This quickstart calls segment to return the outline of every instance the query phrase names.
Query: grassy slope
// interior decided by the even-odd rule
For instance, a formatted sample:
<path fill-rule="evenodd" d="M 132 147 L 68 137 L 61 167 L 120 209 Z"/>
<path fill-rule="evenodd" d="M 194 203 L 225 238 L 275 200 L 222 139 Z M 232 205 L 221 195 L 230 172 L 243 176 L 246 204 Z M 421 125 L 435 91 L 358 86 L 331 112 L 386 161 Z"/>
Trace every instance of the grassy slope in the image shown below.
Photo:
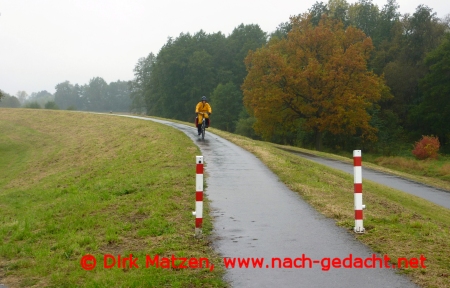
<path fill-rule="evenodd" d="M 0 279 L 10 287 L 44 286 L 57 287 L 157 287 L 168 285 L 175 287 L 224 287 L 223 272 L 218 264 L 213 272 L 205 269 L 143 269 L 145 255 L 152 255 L 184 257 L 206 257 L 217 265 L 220 260 L 210 247 L 206 239 L 198 240 L 194 238 L 194 218 L 191 213 L 194 209 L 195 200 L 195 157 L 200 151 L 183 133 L 152 122 L 102 115 L 93 115 L 60 111 L 0 109 Z M 131 254 L 139 259 L 140 269 L 104 269 L 102 261 L 104 254 L 127 255 Z M 97 269 L 86 271 L 80 267 L 80 257 L 88 253 L 97 257 Z M 204 233 L 208 234 L 212 227 L 210 218 L 205 212 Z"/>
<path fill-rule="evenodd" d="M 363 150 L 363 163 L 364 167 L 372 168 L 372 169 L 392 174 L 434 187 L 450 191 L 450 162 L 448 157 L 440 157 L 439 161 L 433 160 L 417 160 L 412 157 L 411 158 L 401 157 L 379 157 L 365 154 Z M 328 153 L 304 149 L 295 147 L 272 144 L 275 147 L 295 152 L 300 152 L 337 160 L 353 164 L 352 156 L 346 157 Z"/>

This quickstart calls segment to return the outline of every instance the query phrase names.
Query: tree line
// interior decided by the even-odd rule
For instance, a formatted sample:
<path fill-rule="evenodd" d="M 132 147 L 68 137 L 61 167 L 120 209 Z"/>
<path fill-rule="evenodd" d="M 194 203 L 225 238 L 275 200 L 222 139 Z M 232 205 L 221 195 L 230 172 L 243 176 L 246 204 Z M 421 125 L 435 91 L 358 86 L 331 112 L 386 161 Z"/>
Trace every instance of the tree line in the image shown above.
<path fill-rule="evenodd" d="M 0 102 L 0 107 L 20 108 L 18 107 L 74 110 L 87 111 L 108 112 L 112 111 L 117 112 L 128 112 L 130 108 L 131 102 L 129 85 L 129 81 L 119 81 L 107 83 L 102 77 L 95 77 L 90 80 L 88 84 L 82 85 L 76 84 L 74 85 L 67 81 L 57 84 L 55 88 L 57 90 L 52 94 L 45 90 L 29 95 L 24 91 L 18 91 L 14 97 L 2 91 L 3 98 Z"/>
<path fill-rule="evenodd" d="M 95 77 L 90 80 L 89 83 L 84 85 L 72 84 L 68 81 L 57 84 L 55 88 L 54 98 L 55 104 L 63 109 L 79 110 L 84 111 L 90 111 L 107 112 L 111 111 L 116 112 L 125 112 L 129 111 L 131 101 L 130 96 L 129 85 L 127 81 L 119 81 L 108 83 L 102 78 L 100 77 Z"/>
<path fill-rule="evenodd" d="M 450 152 L 450 71 L 450 16 L 440 20 L 429 6 L 419 5 L 413 14 L 400 15 L 397 1 L 390 0 L 381 8 L 369 0 L 361 0 L 351 5 L 345 0 L 331 0 L 326 3 L 317 2 L 308 10 L 282 23 L 271 33 L 263 32 L 258 24 L 238 25 L 228 36 L 220 32 L 209 34 L 201 30 L 195 34 L 181 33 L 177 38 L 169 38 L 157 55 L 152 53 L 138 60 L 134 69 L 134 78 L 129 82 L 119 81 L 108 84 L 100 77 L 91 79 L 90 83 L 82 86 L 67 81 L 57 85 L 54 97 L 55 105 L 63 109 L 102 111 L 129 111 L 190 122 L 194 120 L 194 107 L 202 96 L 207 96 L 213 108 L 212 126 L 224 130 L 255 138 L 280 143 L 338 150 L 359 148 L 387 154 L 397 153 L 424 135 L 437 135 L 445 152 Z"/>
<path fill-rule="evenodd" d="M 246 75 L 244 60 L 250 50 L 256 49 L 266 44 L 267 34 L 257 25 L 248 25 L 240 24 L 228 37 L 221 33 L 208 34 L 201 30 L 193 35 L 183 33 L 175 39 L 170 38 L 157 55 L 151 53 L 146 57 L 139 60 L 134 69 L 135 77 L 131 83 L 132 110 L 140 112 L 144 106 L 146 114 L 192 122 L 195 117 L 195 106 L 200 100 L 202 96 L 207 96 L 213 107 L 213 126 L 228 131 L 235 131 L 240 116 L 244 109 L 242 101 L 242 92 L 240 88 Z"/>
<path fill-rule="evenodd" d="M 381 8 L 369 0 L 360 0 L 352 5 L 344 0 L 331 0 L 326 3 L 316 2 L 308 11 L 280 24 L 275 31 L 269 34 L 261 30 L 258 25 L 238 25 L 228 37 L 220 33 L 208 34 L 201 30 L 194 34 L 180 34 L 176 39 L 170 38 L 157 55 L 151 53 L 135 65 L 135 77 L 131 82 L 132 109 L 152 115 L 193 122 L 195 105 L 203 95 L 208 96 L 213 108 L 212 125 L 217 128 L 274 142 L 320 148 L 343 149 L 364 148 L 386 154 L 394 153 L 425 135 L 437 135 L 444 149 L 450 151 L 450 122 L 449 27 L 450 17 L 439 19 L 430 7 L 421 4 L 413 14 L 400 14 L 396 0 L 390 0 Z"/>

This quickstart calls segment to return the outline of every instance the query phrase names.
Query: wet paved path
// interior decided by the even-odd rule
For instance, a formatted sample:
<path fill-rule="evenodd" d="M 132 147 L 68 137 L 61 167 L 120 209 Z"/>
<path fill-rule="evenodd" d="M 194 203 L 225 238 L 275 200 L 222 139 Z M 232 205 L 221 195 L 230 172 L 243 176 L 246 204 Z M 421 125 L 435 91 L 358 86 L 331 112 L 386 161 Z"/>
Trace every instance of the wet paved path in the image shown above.
<path fill-rule="evenodd" d="M 450 192 L 432 187 L 393 175 L 377 171 L 364 167 L 364 162 L 363 162 L 362 173 L 363 178 L 410 194 L 417 196 L 444 207 L 450 209 Z M 346 172 L 353 175 L 353 165 L 345 163 L 340 161 L 318 157 L 310 154 L 302 153 L 284 149 L 283 150 L 290 152 L 299 156 L 323 165 Z M 363 161 L 364 161 L 364 154 L 363 156 Z"/>
<path fill-rule="evenodd" d="M 291 191 L 258 159 L 252 154 L 222 138 L 207 132 L 205 141 L 199 140 L 195 128 L 166 121 L 130 116 L 134 118 L 154 121 L 169 125 L 184 132 L 188 136 L 199 146 L 204 157 L 207 187 L 205 192 L 211 201 L 212 212 L 214 217 L 215 248 L 225 257 L 262 257 L 266 259 L 262 269 L 228 269 L 225 278 L 235 287 L 416 287 L 406 277 L 395 274 L 393 269 L 332 269 L 326 272 L 321 270 L 321 265 L 314 263 L 312 268 L 296 269 L 271 269 L 266 267 L 272 257 L 288 257 L 295 258 L 304 255 L 312 260 L 337 257 L 343 259 L 352 254 L 353 258 L 358 257 L 371 257 L 372 251 L 354 239 L 353 235 L 335 225 L 333 221 L 322 216 L 308 205 L 295 193 Z"/>

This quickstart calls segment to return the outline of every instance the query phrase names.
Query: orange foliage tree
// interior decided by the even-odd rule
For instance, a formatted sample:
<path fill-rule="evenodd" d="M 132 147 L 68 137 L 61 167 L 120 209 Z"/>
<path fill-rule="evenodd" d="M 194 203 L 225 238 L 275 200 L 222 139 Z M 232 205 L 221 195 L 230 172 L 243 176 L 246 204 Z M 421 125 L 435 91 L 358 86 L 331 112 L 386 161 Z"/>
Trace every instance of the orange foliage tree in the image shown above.
<path fill-rule="evenodd" d="M 246 64 L 248 73 L 242 86 L 246 108 L 257 120 L 254 127 L 257 133 L 268 139 L 279 129 L 286 131 L 298 129 L 299 124 L 304 130 L 316 133 L 316 149 L 320 150 L 322 135 L 326 130 L 335 135 L 360 135 L 365 140 L 376 141 L 376 129 L 369 124 L 370 116 L 366 111 L 384 95 L 390 95 L 384 79 L 367 70 L 367 62 L 373 48 L 372 41 L 361 30 L 351 27 L 345 29 L 341 23 L 324 16 L 316 27 L 311 22 L 310 15 L 291 17 L 292 29 L 284 39 L 274 39 L 265 46 L 247 55 Z"/>

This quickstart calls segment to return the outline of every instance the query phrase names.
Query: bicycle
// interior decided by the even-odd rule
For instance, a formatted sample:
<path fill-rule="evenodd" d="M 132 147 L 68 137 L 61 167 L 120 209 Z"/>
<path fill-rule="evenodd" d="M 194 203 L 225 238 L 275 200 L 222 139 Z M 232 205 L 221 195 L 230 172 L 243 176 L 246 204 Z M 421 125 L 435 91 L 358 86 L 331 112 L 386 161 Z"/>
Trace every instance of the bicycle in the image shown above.
<path fill-rule="evenodd" d="M 204 117 L 202 121 L 201 130 L 202 140 L 204 140 L 205 134 L 205 130 L 206 122 Z"/>
<path fill-rule="evenodd" d="M 201 133 L 202 139 L 203 141 L 205 136 L 206 122 L 206 118 L 204 117 L 205 113 L 204 112 L 200 112 L 197 114 L 202 114 L 203 116 L 201 127 Z"/>

